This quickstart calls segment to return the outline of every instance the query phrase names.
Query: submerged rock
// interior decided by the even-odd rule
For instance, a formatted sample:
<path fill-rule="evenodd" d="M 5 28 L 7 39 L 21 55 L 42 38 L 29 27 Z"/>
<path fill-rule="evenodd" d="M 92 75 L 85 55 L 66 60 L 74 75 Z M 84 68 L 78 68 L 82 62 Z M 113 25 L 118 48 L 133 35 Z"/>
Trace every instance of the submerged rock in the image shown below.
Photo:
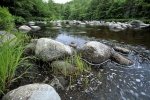
<path fill-rule="evenodd" d="M 131 51 L 127 49 L 122 47 L 115 46 L 114 49 L 116 51 L 127 54 Z"/>
<path fill-rule="evenodd" d="M 30 27 L 26 25 L 23 25 L 19 27 L 19 31 L 26 33 L 27 33 L 32 30 L 31 29 Z"/>
<path fill-rule="evenodd" d="M 81 52 L 82 57 L 88 61 L 94 63 L 101 63 L 110 58 L 112 49 L 106 45 L 96 41 L 90 41 L 92 42 L 87 42 L 79 51 L 80 54 Z"/>
<path fill-rule="evenodd" d="M 132 61 L 126 58 L 118 53 L 114 52 L 112 55 L 112 60 L 113 60 L 118 63 L 124 65 L 132 65 L 134 63 Z"/>
<path fill-rule="evenodd" d="M 49 85 L 45 84 L 28 84 L 30 85 L 20 86 L 20 87 L 9 92 L 4 96 L 2 100 L 61 100 L 60 96 L 58 94 L 55 90 L 54 88 Z"/>
<path fill-rule="evenodd" d="M 53 61 L 53 60 L 67 56 L 69 56 L 73 54 L 73 49 L 69 46 L 63 44 L 57 41 L 47 38 L 42 38 L 38 39 L 36 46 L 35 53 L 35 55 L 41 59 L 41 60 L 46 61 Z"/>
<path fill-rule="evenodd" d="M 78 69 L 71 64 L 67 62 L 63 61 L 54 61 L 54 63 L 53 61 L 51 65 L 55 73 L 62 74 L 67 76 L 68 75 L 74 74 L 77 70 Z"/>

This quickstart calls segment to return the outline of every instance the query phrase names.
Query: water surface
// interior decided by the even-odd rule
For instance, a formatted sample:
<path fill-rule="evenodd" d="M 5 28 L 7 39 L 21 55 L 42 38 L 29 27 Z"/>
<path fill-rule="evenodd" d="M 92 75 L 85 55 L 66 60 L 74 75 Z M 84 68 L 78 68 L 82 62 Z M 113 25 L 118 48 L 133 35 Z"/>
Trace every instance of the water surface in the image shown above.
<path fill-rule="evenodd" d="M 38 37 L 47 37 L 52 38 L 65 44 L 69 44 L 72 42 L 76 43 L 78 47 L 81 47 L 85 43 L 92 40 L 99 41 L 111 46 L 117 45 L 127 47 L 132 51 L 129 55 L 123 55 L 131 59 L 134 63 L 134 65 L 130 66 L 122 66 L 117 64 L 112 61 L 109 62 L 103 65 L 103 70 L 95 69 L 92 73 L 90 81 L 90 85 L 84 89 L 80 89 L 80 86 L 78 89 L 70 91 L 62 92 L 60 92 L 60 96 L 65 100 L 119 100 L 150 100 L 150 50 L 149 52 L 150 44 L 150 31 L 148 30 L 128 30 L 116 32 L 111 31 L 106 27 L 73 27 L 67 28 L 53 29 L 48 26 L 45 29 L 38 33 L 33 33 Z"/>

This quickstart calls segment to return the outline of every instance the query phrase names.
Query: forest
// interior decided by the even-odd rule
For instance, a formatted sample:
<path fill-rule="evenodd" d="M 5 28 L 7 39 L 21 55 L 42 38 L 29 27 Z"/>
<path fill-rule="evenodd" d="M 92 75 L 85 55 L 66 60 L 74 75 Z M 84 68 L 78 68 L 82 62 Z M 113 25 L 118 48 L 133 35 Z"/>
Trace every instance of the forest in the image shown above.
<path fill-rule="evenodd" d="M 35 19 L 42 19 L 46 18 L 50 20 L 54 20 L 58 19 L 67 20 L 67 19 L 72 20 L 93 20 L 112 19 L 150 19 L 150 1 L 148 0 L 74 0 L 65 4 L 57 4 L 50 0 L 48 2 L 44 2 L 41 0 L 2 0 L 0 4 L 1 7 L 5 7 L 9 9 L 10 13 L 15 16 L 17 20 L 30 19 L 32 18 Z M 19 19 L 18 18 L 19 15 Z"/>

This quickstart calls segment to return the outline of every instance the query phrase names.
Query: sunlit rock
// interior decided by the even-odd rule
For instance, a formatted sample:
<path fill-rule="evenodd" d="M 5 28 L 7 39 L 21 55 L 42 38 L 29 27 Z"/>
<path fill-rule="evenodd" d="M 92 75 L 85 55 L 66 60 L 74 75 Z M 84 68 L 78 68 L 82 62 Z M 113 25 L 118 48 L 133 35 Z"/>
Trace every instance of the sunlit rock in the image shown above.
<path fill-rule="evenodd" d="M 52 61 L 52 60 L 67 56 L 69 56 L 73 54 L 73 51 L 71 47 L 63 44 L 57 41 L 47 38 L 42 38 L 38 39 L 36 46 L 35 52 L 36 56 L 40 58 L 41 60 L 46 61 Z"/>
<path fill-rule="evenodd" d="M 111 56 L 111 51 L 112 49 L 106 45 L 96 41 L 89 41 L 91 42 L 87 42 L 81 49 L 80 52 L 83 58 L 90 62 L 95 63 L 100 63 L 110 58 Z"/>
<path fill-rule="evenodd" d="M 26 25 L 23 25 L 19 27 L 19 31 L 26 33 L 27 33 L 31 31 L 31 28 L 30 27 Z"/>
<path fill-rule="evenodd" d="M 55 90 L 54 88 L 49 85 L 45 84 L 28 84 L 30 85 L 21 86 L 16 89 L 13 90 L 9 92 L 4 96 L 2 100 L 61 100 L 60 96 L 58 94 Z"/>

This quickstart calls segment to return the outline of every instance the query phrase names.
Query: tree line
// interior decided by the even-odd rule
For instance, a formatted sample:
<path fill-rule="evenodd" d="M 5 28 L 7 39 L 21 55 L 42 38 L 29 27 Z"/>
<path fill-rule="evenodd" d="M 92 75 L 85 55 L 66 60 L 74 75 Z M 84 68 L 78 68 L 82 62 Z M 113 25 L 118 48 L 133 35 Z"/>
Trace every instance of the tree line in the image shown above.
<path fill-rule="evenodd" d="M 50 0 L 47 2 L 43 2 L 43 0 L 1 0 L 0 6 L 3 7 L 8 7 L 9 10 L 12 15 L 21 17 L 27 19 L 36 18 L 34 19 L 47 18 L 51 20 L 60 19 L 64 19 L 75 20 L 73 19 L 80 20 L 92 20 L 111 19 L 131 19 L 135 18 L 140 19 L 150 19 L 150 0 L 72 0 L 72 1 L 65 4 L 57 4 Z M 19 19 L 18 17 L 15 19 Z"/>
<path fill-rule="evenodd" d="M 131 19 L 135 18 L 140 19 L 150 19 L 150 0 L 73 0 L 73 1 L 68 3 L 64 5 L 63 13 L 62 15 L 64 19 L 70 19 L 87 20 L 92 20 L 109 19 Z"/>

